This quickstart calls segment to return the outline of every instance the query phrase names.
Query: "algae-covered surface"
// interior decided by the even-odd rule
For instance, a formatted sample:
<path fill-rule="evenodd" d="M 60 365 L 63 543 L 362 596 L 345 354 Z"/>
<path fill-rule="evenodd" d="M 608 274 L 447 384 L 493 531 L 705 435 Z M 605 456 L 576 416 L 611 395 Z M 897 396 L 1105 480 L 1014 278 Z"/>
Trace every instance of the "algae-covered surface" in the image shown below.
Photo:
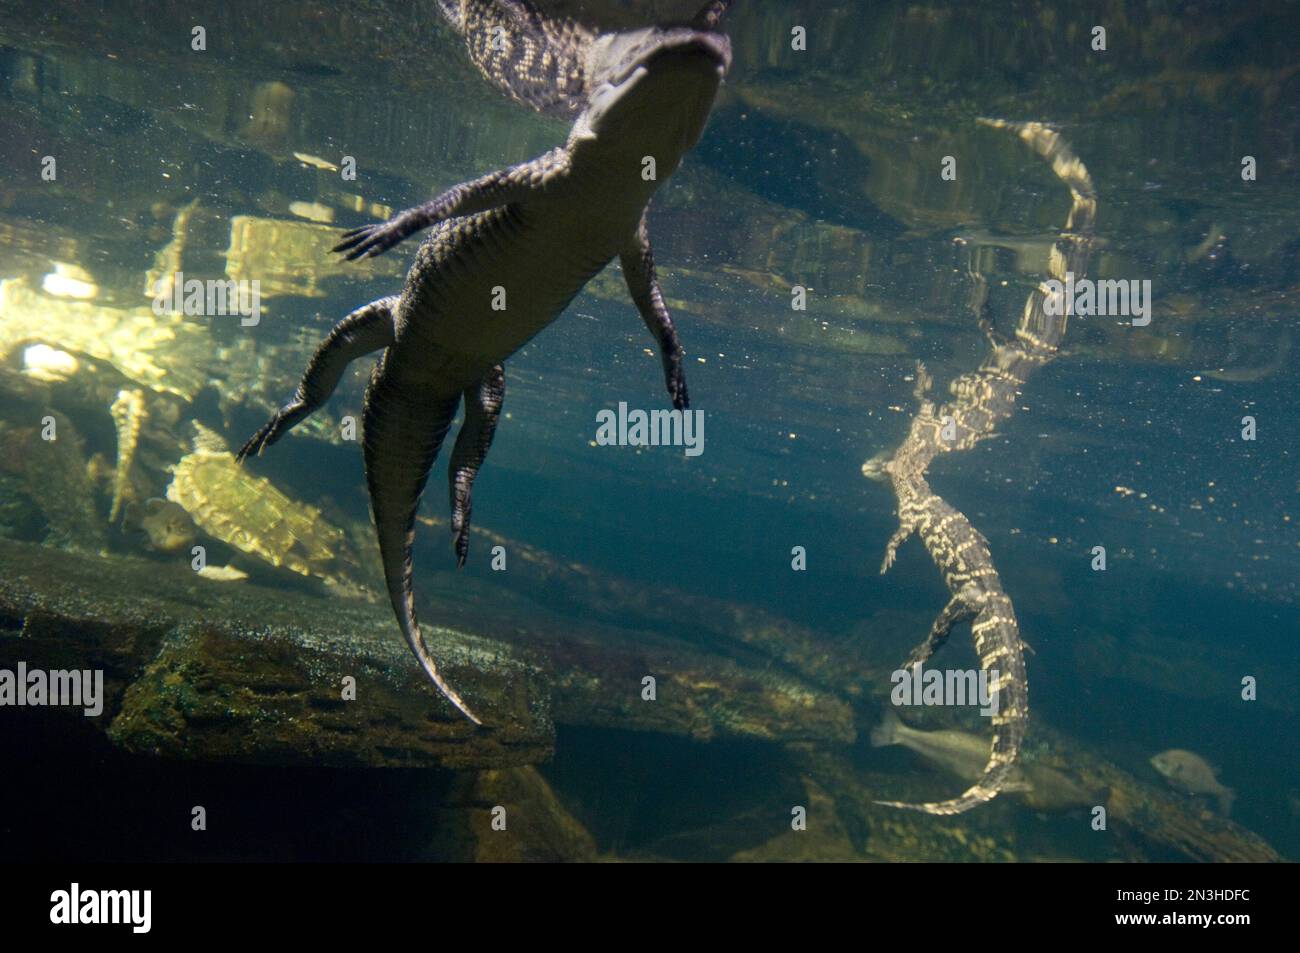
<path fill-rule="evenodd" d="M 0 703 L 0 758 L 25 783 L 0 799 L 2 857 L 274 859 L 864 861 L 1253 861 L 1300 857 L 1300 765 L 1295 757 L 1300 581 L 1296 395 L 1300 362 L 1300 8 L 1280 3 L 796 2 L 736 0 L 727 19 L 734 61 L 702 140 L 656 197 L 649 220 L 664 297 L 683 340 L 692 404 L 706 419 L 704 453 L 600 444 L 596 414 L 612 407 L 667 408 L 659 359 L 614 264 L 597 276 L 558 321 L 507 361 L 504 413 L 476 490 L 469 563 L 456 571 L 440 459 L 416 525 L 417 610 L 444 673 L 487 724 L 470 725 L 423 678 L 390 612 L 365 496 L 360 427 L 370 359 L 355 361 L 327 406 L 242 470 L 231 453 L 289 396 L 318 341 L 352 308 L 400 290 L 416 241 L 355 264 L 328 253 L 342 229 L 377 222 L 469 178 L 537 156 L 565 140 L 567 125 L 510 101 L 482 78 L 431 2 L 0 2 L 0 671 L 102 671 L 102 710 Z M 890 484 L 863 479 L 863 461 L 886 459 L 925 416 L 919 384 L 932 377 L 935 406 L 999 405 L 997 424 L 932 461 L 929 485 L 983 535 L 1028 647 L 1029 725 L 1012 791 L 953 818 L 882 807 L 877 801 L 942 802 L 972 783 L 959 752 L 987 753 L 989 722 L 967 707 L 901 711 L 915 744 L 880 745 L 893 675 L 950 597 L 926 549 L 908 541 L 885 578 L 877 573 L 898 505 Z M 1077 313 L 1030 374 L 1012 375 L 1006 360 L 1035 289 L 1086 242 L 1087 277 L 1138 283 L 1150 321 Z M 694 0 L 554 0 L 537 6 L 605 30 L 690 18 Z M 1048 124 L 1087 168 L 1096 220 L 1082 237 L 1069 178 L 988 119 Z M 185 280 L 258 285 L 259 319 L 155 308 Z M 1149 759 L 1168 748 L 1194 755 L 1236 801 L 1159 774 Z M 167 836 L 203 797 L 227 819 L 206 847 Z M 961 621 L 933 665 L 975 669 L 970 626 Z"/>

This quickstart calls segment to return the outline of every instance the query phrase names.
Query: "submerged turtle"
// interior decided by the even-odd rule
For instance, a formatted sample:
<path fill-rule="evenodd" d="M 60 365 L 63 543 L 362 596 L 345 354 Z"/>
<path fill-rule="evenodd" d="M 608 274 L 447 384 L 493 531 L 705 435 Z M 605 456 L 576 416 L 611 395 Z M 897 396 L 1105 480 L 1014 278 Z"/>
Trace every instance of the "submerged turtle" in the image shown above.
<path fill-rule="evenodd" d="M 174 466 L 172 481 L 167 490 L 167 499 L 181 506 L 203 532 L 264 563 L 325 582 L 329 586 L 355 594 L 361 588 L 355 578 L 357 562 L 345 531 L 327 521 L 316 507 L 293 500 L 265 478 L 255 476 L 240 466 L 220 436 L 195 421 L 194 449 Z"/>

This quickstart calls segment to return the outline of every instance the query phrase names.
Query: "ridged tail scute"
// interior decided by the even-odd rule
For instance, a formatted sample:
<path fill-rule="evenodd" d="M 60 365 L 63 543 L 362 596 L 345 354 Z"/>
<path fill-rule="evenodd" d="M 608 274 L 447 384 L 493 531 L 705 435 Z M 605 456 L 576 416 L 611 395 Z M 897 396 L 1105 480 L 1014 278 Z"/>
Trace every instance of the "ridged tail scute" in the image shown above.
<path fill-rule="evenodd" d="M 414 606 L 412 555 L 416 517 L 425 483 L 459 406 L 460 397 L 434 399 L 423 389 L 400 385 L 391 371 L 386 353 L 375 369 L 366 395 L 364 422 L 365 469 L 386 584 L 394 612 L 407 643 L 427 676 L 449 702 L 477 726 L 483 723 L 441 675 L 436 662 L 424 642 Z"/>

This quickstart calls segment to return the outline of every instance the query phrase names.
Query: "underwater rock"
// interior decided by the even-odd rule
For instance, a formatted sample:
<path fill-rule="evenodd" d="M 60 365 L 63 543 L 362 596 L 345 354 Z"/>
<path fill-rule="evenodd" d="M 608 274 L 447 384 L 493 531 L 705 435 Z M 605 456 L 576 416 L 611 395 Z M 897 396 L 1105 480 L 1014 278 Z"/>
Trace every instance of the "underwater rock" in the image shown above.
<path fill-rule="evenodd" d="M 429 627 L 426 634 L 437 646 L 446 671 L 466 695 L 494 716 L 490 730 L 476 730 L 432 691 L 393 628 L 388 613 L 376 607 L 243 584 L 236 586 L 203 580 L 187 568 L 125 557 L 93 557 L 0 539 L 0 667 L 13 668 L 20 659 L 33 668 L 104 670 L 104 712 L 94 723 L 128 751 L 191 759 L 298 765 L 447 767 L 480 770 L 540 762 L 549 756 L 554 745 L 548 684 L 506 644 L 458 631 Z M 344 700 L 347 677 L 355 678 L 355 700 Z"/>
<path fill-rule="evenodd" d="M 597 852 L 595 839 L 567 809 L 535 767 L 525 766 L 460 775 L 455 779 L 439 813 L 439 829 L 430 848 L 431 856 L 441 861 L 466 862 L 562 862 L 595 860 Z"/>
<path fill-rule="evenodd" d="M 16 435 L 21 444 L 19 455 L 27 493 L 37 504 L 44 515 L 49 527 L 46 544 L 65 549 L 93 553 L 102 552 L 108 546 L 101 518 L 95 513 L 93 488 L 88 475 L 83 441 L 70 420 L 55 411 L 47 414 L 54 422 L 53 439 L 45 439 L 35 426 Z"/>
<path fill-rule="evenodd" d="M 886 778 L 857 766 L 850 753 L 838 749 L 830 751 L 813 745 L 797 744 L 786 749 L 803 772 L 834 801 L 839 819 L 865 860 L 879 862 L 1003 862 L 1017 859 L 1016 827 L 1006 821 L 1011 807 L 1000 799 L 964 815 L 939 817 L 918 812 L 900 811 L 877 803 Z"/>
<path fill-rule="evenodd" d="M 184 553 L 174 566 L 126 556 L 87 557 L 0 539 L 0 663 L 25 658 L 29 664 L 104 668 L 108 697 L 104 719 L 113 740 L 129 750 L 193 758 L 293 764 L 430 765 L 491 768 L 545 760 L 553 743 L 552 719 L 576 725 L 606 725 L 706 739 L 724 737 L 843 744 L 853 739 L 852 712 L 847 702 L 788 673 L 711 655 L 669 638 L 590 624 L 575 632 L 571 621 L 549 623 L 534 609 L 521 626 L 519 608 L 498 606 L 501 594 L 471 587 L 459 596 L 458 628 L 427 627 L 450 676 L 491 718 L 487 731 L 475 731 L 430 692 L 382 608 L 256 585 L 207 581 L 190 570 Z M 642 679 L 649 674 L 657 679 L 657 700 L 644 701 Z M 511 641 L 466 634 L 466 619 Z M 343 701 L 341 679 L 356 677 L 356 701 Z M 450 606 L 438 603 L 425 618 L 449 617 Z M 26 636 L 22 644 L 4 638 L 20 631 Z"/>
<path fill-rule="evenodd" d="M 694 650 L 681 642 L 643 633 L 632 636 L 585 625 L 581 632 L 570 630 L 556 635 L 534 632 L 527 642 L 541 654 L 538 664 L 552 675 L 556 718 L 559 723 L 653 731 L 705 740 L 723 736 L 779 741 L 811 739 L 848 744 L 856 737 L 849 703 L 788 673 L 741 665 L 735 661 Z M 654 699 L 646 698 L 646 677 L 653 678 Z"/>
<path fill-rule="evenodd" d="M 406 271 L 405 260 L 399 257 L 367 259 L 361 262 L 349 262 L 329 256 L 329 251 L 338 241 L 338 230 L 330 225 L 308 222 L 243 215 L 236 215 L 230 219 L 230 241 L 226 253 L 226 276 L 235 281 L 257 281 L 263 299 L 274 296 L 291 295 L 320 298 L 327 294 L 319 285 L 324 277 L 342 277 L 358 281 L 382 277 L 399 279 Z"/>
<path fill-rule="evenodd" d="M 871 684 L 872 672 L 848 661 L 837 647 L 818 642 L 816 633 L 764 610 L 663 587 L 652 589 L 578 563 L 561 560 L 541 549 L 477 526 L 476 537 L 510 552 L 511 595 L 536 601 L 511 610 L 503 605 L 508 596 L 496 587 L 482 587 L 459 575 L 453 589 L 438 590 L 450 610 L 488 621 L 553 677 L 558 723 L 655 731 L 703 739 L 724 736 L 779 741 L 810 740 L 851 743 L 855 736 L 850 700 Z M 581 624 L 538 610 L 536 603 L 562 612 L 581 605 Z M 645 677 L 655 677 L 655 700 L 643 698 Z M 419 517 L 421 523 L 441 528 L 447 521 L 439 517 Z M 521 613 L 530 618 L 525 631 L 517 631 Z M 680 636 L 684 619 L 689 619 L 689 640 Z M 639 620 L 635 631 L 624 628 L 628 619 Z"/>
<path fill-rule="evenodd" d="M 154 391 L 170 393 L 189 401 L 208 382 L 213 346 L 209 327 L 171 312 L 156 315 L 150 306 L 120 308 L 89 301 L 51 296 L 33 288 L 25 278 L 0 280 L 0 359 L 5 359 L 20 346 L 43 342 L 75 355 L 86 354 L 111 365 L 130 381 Z"/>
<path fill-rule="evenodd" d="M 867 860 L 855 847 L 844 824 L 839 818 L 834 799 L 810 777 L 803 777 L 806 795 L 802 803 L 807 812 L 806 830 L 790 829 L 756 848 L 739 851 L 729 859 L 733 862 L 863 862 Z"/>
<path fill-rule="evenodd" d="M 0 469 L 0 537 L 35 542 L 45 538 L 48 525 L 41 509 L 26 491 L 24 482 Z M 5 434 L 0 429 L 0 442 Z"/>

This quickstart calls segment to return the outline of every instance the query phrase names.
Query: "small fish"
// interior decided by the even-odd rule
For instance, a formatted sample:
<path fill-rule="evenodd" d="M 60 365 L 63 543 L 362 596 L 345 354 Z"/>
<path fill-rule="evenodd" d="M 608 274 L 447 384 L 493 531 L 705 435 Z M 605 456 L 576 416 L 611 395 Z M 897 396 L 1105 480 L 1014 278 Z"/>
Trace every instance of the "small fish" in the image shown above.
<path fill-rule="evenodd" d="M 291 214 L 319 223 L 330 223 L 334 221 L 334 210 L 330 207 L 318 202 L 292 201 L 288 207 Z"/>
<path fill-rule="evenodd" d="M 962 780 L 973 781 L 983 773 L 988 754 L 988 741 L 979 735 L 955 730 L 924 731 L 906 726 L 892 710 L 886 710 L 881 722 L 871 732 L 872 747 L 902 745 Z M 1063 772 L 1042 764 L 1021 764 L 1014 768 L 1003 791 L 1018 797 L 1030 808 L 1043 812 L 1055 812 L 1104 804 L 1109 793 L 1105 790 L 1091 791 Z"/>
<path fill-rule="evenodd" d="M 871 730 L 871 747 L 901 745 L 962 779 L 972 780 L 981 776 L 988 758 L 989 741 L 974 734 L 955 730 L 922 731 L 905 725 L 892 710 L 886 709 L 880 723 Z"/>
<path fill-rule="evenodd" d="M 1255 367 L 1238 367 L 1203 370 L 1201 374 L 1221 381 L 1235 383 L 1254 383 L 1270 377 L 1286 364 L 1292 345 L 1292 339 L 1289 330 L 1283 328 L 1272 349 L 1272 356 L 1265 364 Z"/>
<path fill-rule="evenodd" d="M 306 165 L 323 170 L 335 172 L 339 171 L 339 166 L 327 160 L 317 156 L 300 152 L 294 152 L 293 155 L 298 161 Z"/>
<path fill-rule="evenodd" d="M 1191 793 L 1208 795 L 1217 799 L 1222 815 L 1229 816 L 1236 794 L 1233 790 L 1222 785 L 1217 779 L 1215 770 L 1199 755 L 1183 749 L 1169 749 L 1152 757 L 1149 761 L 1171 786 Z"/>
<path fill-rule="evenodd" d="M 154 497 L 148 500 L 142 505 L 134 502 L 128 503 L 124 510 L 123 529 L 143 532 L 151 549 L 165 553 L 172 553 L 188 548 L 195 540 L 196 532 L 193 520 L 180 504 Z"/>
<path fill-rule="evenodd" d="M 200 578 L 216 581 L 228 582 L 235 581 L 240 581 L 248 579 L 248 574 L 237 568 L 229 565 L 223 566 L 204 565 L 197 573 Z"/>

